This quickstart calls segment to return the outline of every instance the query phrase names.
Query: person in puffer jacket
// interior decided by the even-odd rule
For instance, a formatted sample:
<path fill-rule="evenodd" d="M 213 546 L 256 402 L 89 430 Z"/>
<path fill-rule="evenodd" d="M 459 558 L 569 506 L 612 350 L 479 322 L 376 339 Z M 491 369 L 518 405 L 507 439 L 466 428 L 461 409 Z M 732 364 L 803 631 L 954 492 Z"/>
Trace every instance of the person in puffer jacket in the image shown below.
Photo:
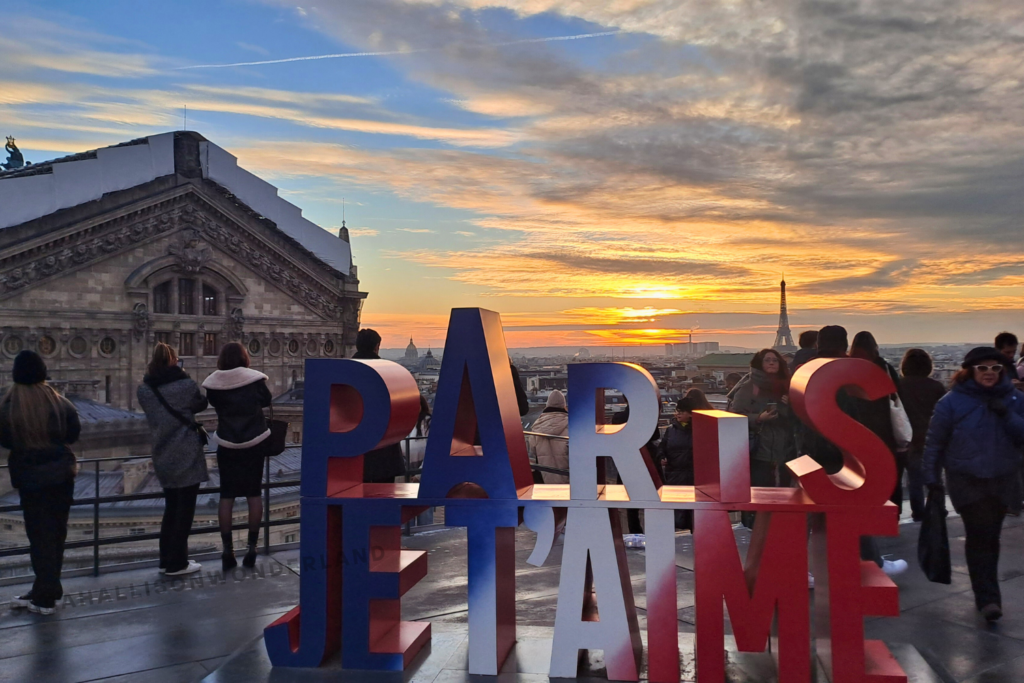
<path fill-rule="evenodd" d="M 548 435 L 568 437 L 568 416 L 564 394 L 556 390 L 550 393 L 544 411 L 533 423 L 531 431 Z M 540 466 L 569 470 L 568 440 L 533 436 L 529 436 L 537 457 L 537 462 Z M 569 484 L 569 476 L 543 472 L 542 476 L 545 484 Z"/>
<path fill-rule="evenodd" d="M 202 382 L 210 404 L 216 410 L 218 421 L 217 431 L 212 437 L 218 447 L 217 456 L 221 487 L 219 514 L 220 529 L 224 550 L 222 557 L 223 570 L 227 571 L 237 566 L 233 550 L 232 529 L 232 514 L 235 497 L 246 497 L 248 505 L 248 544 L 243 566 L 254 567 L 257 555 L 256 550 L 262 513 L 262 487 L 264 454 L 260 444 L 270 436 L 270 430 L 262 409 L 271 404 L 272 397 L 266 383 L 268 376 L 250 368 L 250 358 L 244 346 L 236 341 L 224 346 L 218 358 L 218 369 Z"/>
<path fill-rule="evenodd" d="M 658 460 L 663 474 L 664 484 L 669 485 L 694 485 L 694 458 L 692 424 L 692 410 L 702 408 L 694 405 L 695 401 L 687 397 L 683 397 L 677 402 L 673 419 L 666 430 L 657 447 Z M 692 510 L 676 510 L 675 515 L 675 525 L 677 529 L 693 529 Z"/>
<path fill-rule="evenodd" d="M 962 518 L 966 532 L 965 553 L 977 608 L 987 621 L 996 621 L 1002 616 L 1001 595 L 998 580 L 1001 526 L 1008 511 L 1019 512 L 1022 497 L 1020 476 L 1021 450 L 1024 445 L 1024 393 L 1014 388 L 1006 370 L 1007 359 L 994 347 L 978 347 L 968 352 L 961 369 L 954 378 L 952 390 L 937 402 L 928 431 L 922 465 L 926 485 L 931 489 L 941 490 L 944 469 L 947 490 L 953 506 Z"/>

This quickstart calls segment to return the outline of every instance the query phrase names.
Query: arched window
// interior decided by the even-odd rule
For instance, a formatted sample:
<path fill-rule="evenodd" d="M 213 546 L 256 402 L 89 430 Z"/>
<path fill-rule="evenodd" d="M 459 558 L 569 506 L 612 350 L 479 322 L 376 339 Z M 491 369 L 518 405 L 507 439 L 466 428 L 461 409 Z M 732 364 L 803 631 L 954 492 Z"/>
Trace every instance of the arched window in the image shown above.
<path fill-rule="evenodd" d="M 158 286 L 153 289 L 153 313 L 168 314 L 171 312 L 171 281 L 167 281 Z"/>
<path fill-rule="evenodd" d="M 204 283 L 202 289 L 202 314 L 205 316 L 215 316 L 218 314 L 217 309 L 217 291 L 212 287 Z"/>

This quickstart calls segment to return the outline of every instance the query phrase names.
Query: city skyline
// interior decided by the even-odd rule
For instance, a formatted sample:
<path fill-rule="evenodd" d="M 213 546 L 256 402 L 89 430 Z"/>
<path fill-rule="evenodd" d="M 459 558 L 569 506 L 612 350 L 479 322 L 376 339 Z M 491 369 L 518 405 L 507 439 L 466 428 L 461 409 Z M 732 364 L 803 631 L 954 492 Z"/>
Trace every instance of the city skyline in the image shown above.
<path fill-rule="evenodd" d="M 685 341 L 685 331 L 698 326 L 696 337 L 748 348 L 770 345 L 778 325 L 778 282 L 785 271 L 793 333 L 830 324 L 873 331 L 882 344 L 984 342 L 1003 329 L 1021 332 L 1018 297 L 1024 278 L 1017 195 L 1024 119 L 1019 83 L 1024 46 L 1011 34 L 1022 9 L 984 3 L 877 7 L 778 2 L 713 8 L 692 3 L 448 2 L 405 1 L 284 3 L 268 2 L 179 3 L 173 10 L 136 3 L 7 3 L 0 47 L 0 135 L 15 135 L 28 161 L 37 162 L 168 130 L 189 127 L 228 150 L 326 229 L 341 226 L 343 200 L 353 253 L 367 298 L 361 324 L 379 330 L 390 348 L 413 336 L 420 347 L 442 347 L 450 308 L 479 305 L 501 312 L 509 346 L 623 346 Z M 206 68 L 305 57 L 319 59 Z"/>

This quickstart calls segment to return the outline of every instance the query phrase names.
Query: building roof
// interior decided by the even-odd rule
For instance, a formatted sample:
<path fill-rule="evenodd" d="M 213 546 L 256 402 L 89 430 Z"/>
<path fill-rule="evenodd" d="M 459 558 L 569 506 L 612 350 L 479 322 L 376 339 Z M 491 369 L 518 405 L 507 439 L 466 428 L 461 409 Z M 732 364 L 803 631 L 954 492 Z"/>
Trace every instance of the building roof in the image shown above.
<path fill-rule="evenodd" d="M 201 177 L 214 183 L 258 215 L 274 223 L 277 228 L 330 267 L 346 275 L 351 273 L 351 253 L 349 243 L 335 236 L 303 217 L 301 209 L 278 196 L 277 188 L 238 166 L 236 157 L 194 132 L 171 132 L 138 139 L 0 173 L 0 229 L 22 224 L 62 210 L 99 199 L 106 194 L 135 187 L 182 171 L 187 162 L 176 153 L 176 143 L 181 139 L 197 145 Z"/>
<path fill-rule="evenodd" d="M 90 424 L 113 423 L 121 421 L 145 423 L 146 418 L 145 414 L 122 409 L 106 404 L 93 401 L 79 396 L 69 395 L 68 399 L 75 407 L 78 412 L 80 421 L 84 426 Z"/>
<path fill-rule="evenodd" d="M 735 354 L 721 353 L 711 353 L 693 362 L 699 367 L 724 367 L 749 368 L 749 365 L 755 354 L 751 353 L 739 353 Z"/>

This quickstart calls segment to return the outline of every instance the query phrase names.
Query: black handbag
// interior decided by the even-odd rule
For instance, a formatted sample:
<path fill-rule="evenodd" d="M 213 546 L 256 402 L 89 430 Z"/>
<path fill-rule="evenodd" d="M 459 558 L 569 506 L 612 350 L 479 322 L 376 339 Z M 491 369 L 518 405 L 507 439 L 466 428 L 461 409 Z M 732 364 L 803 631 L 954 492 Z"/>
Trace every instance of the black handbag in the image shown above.
<path fill-rule="evenodd" d="M 269 457 L 279 455 L 285 450 L 285 446 L 288 426 L 288 422 L 274 419 L 273 412 L 273 407 L 271 404 L 270 409 L 270 417 L 267 421 L 267 426 L 270 431 L 270 435 L 261 442 L 263 449 L 263 457 Z"/>
<path fill-rule="evenodd" d="M 918 542 L 918 559 L 921 567 L 929 581 L 945 584 L 951 584 L 951 562 L 946 520 L 948 513 L 945 507 L 945 491 L 941 487 L 929 488 L 929 490 Z"/>
<path fill-rule="evenodd" d="M 205 428 L 193 419 L 188 419 L 181 413 L 173 408 L 169 404 L 160 392 L 158 387 L 150 387 L 158 400 L 169 413 L 184 425 L 197 433 L 204 448 L 209 443 L 209 435 Z"/>

